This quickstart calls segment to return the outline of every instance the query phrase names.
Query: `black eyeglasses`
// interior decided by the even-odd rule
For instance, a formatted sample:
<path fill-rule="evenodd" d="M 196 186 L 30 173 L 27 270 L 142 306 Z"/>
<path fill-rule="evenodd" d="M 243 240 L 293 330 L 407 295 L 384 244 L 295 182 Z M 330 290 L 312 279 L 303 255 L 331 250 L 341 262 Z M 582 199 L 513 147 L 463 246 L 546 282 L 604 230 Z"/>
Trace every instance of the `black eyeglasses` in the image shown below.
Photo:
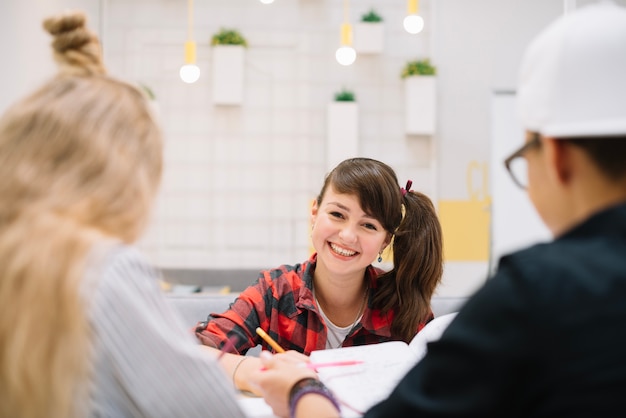
<path fill-rule="evenodd" d="M 515 152 L 505 159 L 504 164 L 511 177 L 516 185 L 523 189 L 527 189 L 528 174 L 527 165 L 527 161 L 524 157 L 524 155 L 530 148 L 540 145 L 540 135 L 537 133 L 531 133 L 531 139 Z"/>

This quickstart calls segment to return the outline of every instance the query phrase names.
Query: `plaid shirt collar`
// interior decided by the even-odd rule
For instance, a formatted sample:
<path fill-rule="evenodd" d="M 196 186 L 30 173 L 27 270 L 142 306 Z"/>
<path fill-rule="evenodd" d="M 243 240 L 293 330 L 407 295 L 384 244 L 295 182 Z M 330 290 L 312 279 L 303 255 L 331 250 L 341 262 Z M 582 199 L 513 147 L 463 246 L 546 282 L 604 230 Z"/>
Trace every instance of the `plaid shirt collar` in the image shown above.
<path fill-rule="evenodd" d="M 366 268 L 365 275 L 365 279 L 369 281 L 368 302 L 365 308 L 360 322 L 353 331 L 353 335 L 363 329 L 372 334 L 390 338 L 391 336 L 391 323 L 393 319 L 393 312 L 388 312 L 383 315 L 381 311 L 370 307 L 372 297 L 377 287 L 377 278 L 383 271 L 370 265 Z M 317 258 L 317 253 L 314 253 L 305 263 L 303 277 L 304 286 L 299 293 L 299 298 L 295 301 L 296 307 L 313 311 L 317 313 L 321 317 L 313 296 L 313 281 Z"/>

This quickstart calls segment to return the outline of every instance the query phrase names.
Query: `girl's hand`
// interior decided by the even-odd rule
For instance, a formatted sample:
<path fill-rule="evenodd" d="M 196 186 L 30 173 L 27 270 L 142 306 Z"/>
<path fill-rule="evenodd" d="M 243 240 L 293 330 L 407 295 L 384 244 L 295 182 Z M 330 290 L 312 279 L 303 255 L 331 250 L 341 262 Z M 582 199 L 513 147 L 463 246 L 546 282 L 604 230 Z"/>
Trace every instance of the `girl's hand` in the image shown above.
<path fill-rule="evenodd" d="M 310 377 L 317 378 L 316 373 L 307 367 L 302 367 L 303 364 L 309 361 L 308 357 L 294 351 L 289 351 L 285 353 L 273 355 L 266 351 L 262 351 L 259 357 L 263 366 L 261 371 L 250 376 L 250 383 L 256 393 L 260 393 L 277 416 L 285 417 L 289 417 L 289 392 L 296 382 L 304 378 Z"/>
<path fill-rule="evenodd" d="M 269 352 L 265 351 L 260 354 L 266 353 L 263 355 L 272 358 L 272 357 L 277 361 L 285 362 L 285 363 L 297 365 L 297 364 L 308 363 L 310 362 L 310 358 L 307 356 L 297 351 L 293 350 L 289 350 L 284 353 L 277 353 L 272 356 Z"/>

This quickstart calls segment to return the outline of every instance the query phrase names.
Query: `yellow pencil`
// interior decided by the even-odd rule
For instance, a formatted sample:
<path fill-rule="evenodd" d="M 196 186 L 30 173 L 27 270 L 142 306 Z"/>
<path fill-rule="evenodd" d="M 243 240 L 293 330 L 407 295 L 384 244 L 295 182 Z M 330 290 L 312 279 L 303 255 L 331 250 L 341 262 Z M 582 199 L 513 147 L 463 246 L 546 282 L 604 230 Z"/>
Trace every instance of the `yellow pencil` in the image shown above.
<path fill-rule="evenodd" d="M 256 333 L 266 342 L 278 353 L 284 353 L 285 351 L 280 345 L 267 334 L 264 330 L 259 327 L 256 328 Z"/>

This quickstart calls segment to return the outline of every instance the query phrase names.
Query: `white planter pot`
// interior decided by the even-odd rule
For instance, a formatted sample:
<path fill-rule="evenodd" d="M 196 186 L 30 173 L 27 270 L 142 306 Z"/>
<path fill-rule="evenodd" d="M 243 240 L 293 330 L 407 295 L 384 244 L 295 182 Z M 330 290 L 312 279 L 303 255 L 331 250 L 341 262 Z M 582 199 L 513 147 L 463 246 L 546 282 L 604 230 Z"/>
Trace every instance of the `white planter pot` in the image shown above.
<path fill-rule="evenodd" d="M 238 45 L 216 45 L 212 47 L 212 83 L 213 103 L 217 105 L 239 105 L 243 102 L 244 86 L 244 69 L 245 47 Z"/>
<path fill-rule="evenodd" d="M 358 155 L 358 106 L 356 102 L 331 102 L 327 108 L 327 131 L 326 154 L 326 164 L 328 172 L 338 164 L 338 163 L 348 158 L 354 157 Z"/>
<path fill-rule="evenodd" d="M 353 42 L 354 48 L 358 54 L 378 54 L 383 52 L 384 46 L 384 24 L 381 22 L 362 22 L 354 24 L 354 37 Z"/>
<path fill-rule="evenodd" d="M 412 76 L 405 79 L 405 129 L 407 134 L 418 135 L 431 135 L 435 133 L 436 127 L 436 76 Z"/>

